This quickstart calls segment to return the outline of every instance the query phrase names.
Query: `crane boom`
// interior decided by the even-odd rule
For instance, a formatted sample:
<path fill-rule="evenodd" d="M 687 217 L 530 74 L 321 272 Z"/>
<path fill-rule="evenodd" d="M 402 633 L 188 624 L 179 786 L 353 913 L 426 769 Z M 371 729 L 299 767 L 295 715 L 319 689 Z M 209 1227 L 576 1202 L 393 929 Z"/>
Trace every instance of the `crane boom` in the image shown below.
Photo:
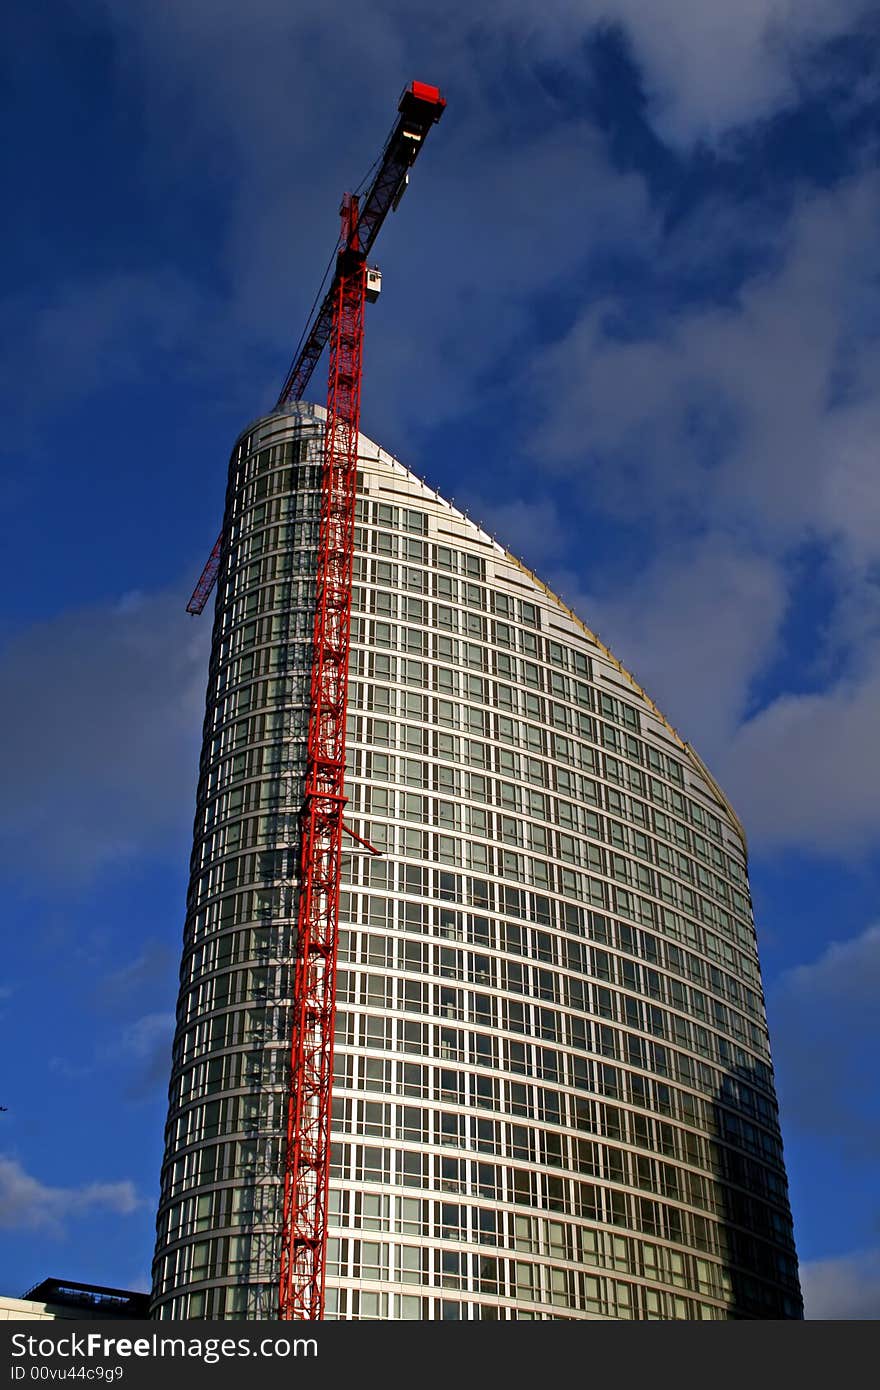
<path fill-rule="evenodd" d="M 436 87 L 413 81 L 403 92 L 398 105 L 398 118 L 380 157 L 379 168 L 359 211 L 352 244 L 365 258 L 371 249 L 388 211 L 397 207 L 407 185 L 408 173 L 432 124 L 441 118 L 446 103 Z M 302 347 L 289 369 L 275 408 L 280 411 L 289 400 L 303 399 L 310 379 L 328 341 L 338 300 L 337 272 L 326 295 L 305 333 Z M 221 565 L 223 536 L 221 532 L 185 610 L 193 615 L 201 614 L 213 589 Z"/>
<path fill-rule="evenodd" d="M 192 615 L 200 615 L 213 588 L 220 568 L 222 553 L 223 534 L 222 530 L 216 541 L 192 595 L 187 605 L 186 611 Z"/>
<path fill-rule="evenodd" d="M 437 89 L 415 81 L 405 89 L 398 106 L 399 116 L 383 151 L 374 180 L 360 207 L 352 245 L 365 257 L 369 254 L 387 213 L 399 203 L 407 184 L 408 173 L 432 124 L 439 120 L 446 104 Z M 280 410 L 288 400 L 301 399 L 330 334 L 337 297 L 336 276 L 306 333 L 302 349 L 290 367 L 275 408 Z"/>

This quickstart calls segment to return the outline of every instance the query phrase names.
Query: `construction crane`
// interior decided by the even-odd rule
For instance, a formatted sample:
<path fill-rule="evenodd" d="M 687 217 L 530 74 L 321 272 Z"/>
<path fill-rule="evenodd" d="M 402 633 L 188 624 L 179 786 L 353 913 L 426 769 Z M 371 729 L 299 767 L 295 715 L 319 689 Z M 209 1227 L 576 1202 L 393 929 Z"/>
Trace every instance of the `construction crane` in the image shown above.
<path fill-rule="evenodd" d="M 398 105 L 399 115 L 378 162 L 378 170 L 359 213 L 357 201 L 347 204 L 352 195 L 347 195 L 340 210 L 343 220 L 339 254 L 348 246 L 366 260 L 389 209 L 395 211 L 408 185 L 409 173 L 430 128 L 442 116 L 446 103 L 436 87 L 413 81 L 404 91 Z M 336 274 L 317 312 L 311 320 L 301 340 L 302 346 L 289 369 L 275 408 L 281 411 L 288 401 L 303 399 L 310 379 L 330 336 L 338 306 L 339 259 L 338 254 Z M 187 606 L 187 612 L 194 616 L 201 614 L 213 589 L 221 566 L 224 536 L 220 533 Z M 381 287 L 381 278 L 375 268 L 367 268 L 365 298 L 375 302 Z M 334 385 L 332 361 L 328 389 L 328 408 Z M 354 230 L 346 224 L 353 216 Z"/>
<path fill-rule="evenodd" d="M 365 301 L 377 298 L 381 277 L 365 262 L 389 209 L 396 209 L 408 183 L 408 174 L 432 125 L 442 116 L 446 103 L 437 88 L 413 81 L 401 95 L 396 123 L 377 163 L 378 170 L 364 199 L 346 193 L 341 208 L 342 226 L 332 284 L 303 337 L 303 345 L 288 372 L 275 409 L 301 398 L 327 342 L 330 350 L 316 573 L 316 593 L 304 801 L 301 817 L 297 938 L 292 990 L 291 1049 L 284 1172 L 278 1315 L 282 1319 L 320 1320 L 324 1316 L 330 1123 L 341 854 L 344 804 L 345 742 L 356 484 Z M 190 613 L 201 614 L 219 571 L 224 550 L 221 533 L 187 608 Z"/>

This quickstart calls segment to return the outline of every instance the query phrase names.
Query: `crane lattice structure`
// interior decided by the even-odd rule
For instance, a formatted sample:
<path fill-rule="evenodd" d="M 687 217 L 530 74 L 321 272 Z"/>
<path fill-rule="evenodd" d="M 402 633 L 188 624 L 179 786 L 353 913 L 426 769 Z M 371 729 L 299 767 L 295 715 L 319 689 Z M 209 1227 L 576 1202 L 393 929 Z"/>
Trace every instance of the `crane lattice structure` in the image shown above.
<path fill-rule="evenodd" d="M 322 476 L 304 804 L 301 815 L 297 941 L 293 975 L 290 1078 L 288 1091 L 279 1290 L 279 1318 L 317 1320 L 324 1316 L 331 1104 L 341 855 L 344 805 L 345 742 L 356 488 L 365 301 L 378 295 L 379 275 L 365 263 L 387 213 L 398 205 L 408 182 L 408 173 L 432 125 L 441 118 L 446 103 L 437 88 L 413 81 L 404 91 L 398 106 L 398 118 L 378 162 L 378 170 L 364 199 L 346 193 L 341 209 L 342 229 L 333 279 L 286 377 L 275 409 L 282 411 L 289 401 L 301 399 L 325 346 L 329 343 L 329 373 Z M 221 532 L 186 611 L 202 613 L 222 563 L 224 537 Z"/>

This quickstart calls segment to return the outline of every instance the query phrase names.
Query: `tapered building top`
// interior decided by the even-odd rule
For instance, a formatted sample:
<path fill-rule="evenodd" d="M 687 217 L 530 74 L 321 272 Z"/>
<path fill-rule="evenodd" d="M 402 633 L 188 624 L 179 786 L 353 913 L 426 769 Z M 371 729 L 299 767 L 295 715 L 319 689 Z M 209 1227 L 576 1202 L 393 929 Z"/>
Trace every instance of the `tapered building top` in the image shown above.
<path fill-rule="evenodd" d="M 707 769 L 595 634 L 501 545 L 362 435 L 350 663 L 347 823 L 382 853 L 370 856 L 353 838 L 344 858 L 336 1032 L 327 1316 L 342 1318 L 800 1318 L 801 1306 L 741 826 Z M 308 710 L 322 410 L 299 403 L 248 428 L 232 453 L 224 530 L 229 542 L 218 585 L 154 1269 L 154 1317 L 271 1318 L 277 1310 L 284 1102 L 290 1054 L 290 968 L 297 910 L 297 854 Z"/>

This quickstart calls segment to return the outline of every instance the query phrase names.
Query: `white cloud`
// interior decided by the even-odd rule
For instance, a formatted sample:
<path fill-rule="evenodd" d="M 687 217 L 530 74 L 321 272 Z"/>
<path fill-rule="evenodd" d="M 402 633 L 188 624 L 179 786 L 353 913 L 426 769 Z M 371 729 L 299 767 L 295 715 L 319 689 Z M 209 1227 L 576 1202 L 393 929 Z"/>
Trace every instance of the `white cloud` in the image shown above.
<path fill-rule="evenodd" d="M 524 334 L 531 297 L 569 273 L 594 245 L 652 235 L 642 179 L 610 169 L 600 135 L 585 119 L 563 118 L 535 74 L 529 17 L 511 14 L 498 33 L 476 13 L 437 16 L 392 2 L 361 6 L 258 0 L 246 9 L 225 0 L 186 0 L 175 6 L 94 2 L 113 32 L 116 82 L 126 104 L 141 110 L 144 136 L 131 151 L 153 216 L 184 186 L 210 187 L 211 175 L 223 170 L 222 214 L 211 220 L 210 276 L 183 279 L 168 265 L 137 272 L 124 267 L 59 288 L 45 304 L 23 296 L 13 304 L 6 334 L 10 349 L 4 377 L 14 405 L 48 396 L 86 393 L 100 385 L 159 372 L 168 351 L 192 373 L 211 370 L 228 400 L 231 379 L 246 411 L 272 400 L 338 232 L 338 200 L 377 155 L 403 84 L 415 73 L 454 84 L 449 97 L 458 110 L 431 139 L 424 182 L 419 168 L 399 217 L 390 217 L 382 234 L 382 257 L 389 256 L 381 311 L 370 314 L 367 341 L 371 380 L 367 409 L 378 417 L 399 420 L 394 447 L 405 449 L 409 431 L 466 407 L 480 392 L 480 375 Z M 510 81 L 546 119 L 525 124 L 516 105 L 496 102 L 488 77 L 514 63 Z M 358 67 L 358 83 L 338 82 L 347 64 Z M 264 361 L 278 363 L 267 379 Z"/>
<path fill-rule="evenodd" d="M 832 8 L 822 0 L 709 0 L 655 0 L 648 6 L 641 0 L 550 0 L 538 8 L 529 0 L 515 0 L 492 17 L 503 34 L 528 43 L 539 52 L 564 59 L 598 25 L 619 25 L 626 33 L 643 74 L 652 119 L 660 134 L 673 143 L 687 144 L 696 140 L 716 141 L 733 128 L 767 118 L 799 99 L 804 67 L 814 46 L 855 26 L 870 10 L 864 0 L 841 0 Z M 463 7 L 469 16 L 475 15 L 474 6 Z"/>
<path fill-rule="evenodd" d="M 862 564 L 880 556 L 877 489 L 871 487 L 870 462 L 877 427 L 875 322 L 864 322 L 864 305 L 874 300 L 875 230 L 880 210 L 880 178 L 872 172 L 842 188 L 801 201 L 776 248 L 777 269 L 747 282 L 735 306 L 698 306 L 667 320 L 662 335 L 620 342 L 606 331 L 616 306 L 611 302 L 591 306 L 532 371 L 540 412 L 531 443 L 537 463 L 588 478 L 604 504 L 621 515 L 709 521 L 717 526 L 744 525 L 780 549 L 817 535 L 841 548 L 850 561 Z M 842 372 L 847 384 L 841 400 L 833 399 Z"/>
<path fill-rule="evenodd" d="M 109 270 L 84 279 L 60 281 L 37 303 L 31 293 L 7 297 L 2 310 L 3 388 L 16 412 L 25 404 L 45 409 L 48 398 L 53 406 L 120 383 L 152 379 L 166 361 L 173 357 L 177 374 L 183 348 L 189 376 L 199 369 L 217 337 L 211 322 L 212 308 L 195 286 L 166 267 L 145 271 Z"/>
<path fill-rule="evenodd" d="M 481 375 L 525 340 L 529 309 L 540 291 L 560 286 L 593 247 L 638 241 L 647 257 L 657 233 L 641 178 L 610 170 L 597 129 L 562 109 L 539 62 L 559 64 L 574 88 L 591 80 L 583 45 L 607 25 L 621 25 L 629 36 L 662 133 L 687 143 L 766 116 L 795 97 L 798 56 L 827 34 L 846 31 L 862 8 L 858 0 L 842 0 L 832 11 L 820 0 L 661 0 L 647 8 L 641 0 L 510 0 L 500 8 L 448 0 L 443 4 L 384 0 L 356 7 L 333 0 L 256 0 L 245 9 L 230 0 L 184 0 L 170 7 L 135 2 L 121 6 L 98 4 L 114 33 L 119 82 L 145 113 L 144 180 L 161 197 L 172 169 L 178 186 L 199 170 L 222 167 L 228 194 L 212 251 L 228 288 L 221 325 L 203 305 L 192 341 L 237 338 L 282 354 L 291 347 L 336 234 L 335 210 L 340 195 L 373 161 L 402 83 L 416 74 L 446 89 L 451 106 L 417 170 L 400 218 L 390 218 L 382 235 L 382 257 L 389 257 L 382 311 L 370 315 L 367 350 L 371 376 L 366 408 L 373 420 L 395 420 L 395 448 L 406 450 L 417 428 L 465 410 L 485 387 Z M 338 82 L 339 74 L 357 67 L 358 83 Z"/>
<path fill-rule="evenodd" d="M 175 1024 L 175 1015 L 166 1011 L 146 1014 L 134 1020 L 123 1031 L 120 1041 L 121 1055 L 133 1065 L 125 1090 L 126 1099 L 136 1102 L 142 1101 L 167 1084 L 170 1069 L 172 1041 Z"/>
<path fill-rule="evenodd" d="M 48 1063 L 50 1071 L 67 1080 L 80 1082 L 89 1077 L 100 1076 L 105 1087 L 111 1074 L 118 1078 L 123 1099 L 130 1102 L 139 1102 L 151 1096 L 157 1088 L 166 1086 L 170 1069 L 171 1048 L 175 1024 L 175 1014 L 165 1011 L 156 1011 L 139 1016 L 122 1025 L 117 1034 L 109 1042 L 103 1041 L 73 1064 L 67 1056 L 52 1056 Z"/>
<path fill-rule="evenodd" d="M 126 1008 L 133 1002 L 143 1001 L 144 992 L 164 987 L 175 974 L 175 956 L 167 943 L 156 940 L 146 942 L 136 958 L 103 978 L 95 988 L 94 997 L 100 1008 L 114 1011 Z"/>
<path fill-rule="evenodd" d="M 832 941 L 817 961 L 792 968 L 783 976 L 783 986 L 789 997 L 801 999 L 809 1008 L 827 1001 L 847 1009 L 872 1009 L 880 998 L 880 924 L 869 926 L 860 936 L 843 942 Z"/>
<path fill-rule="evenodd" d="M 389 117 L 389 98 L 414 74 L 448 87 L 450 105 L 400 213 L 382 233 L 390 259 L 382 312 L 371 315 L 367 343 L 370 379 L 364 426 L 406 455 L 416 432 L 474 406 L 496 408 L 485 379 L 534 338 L 529 313 L 541 291 L 559 291 L 597 245 L 632 245 L 685 260 L 689 251 L 664 246 L 641 179 L 612 169 L 594 128 L 561 112 L 535 61 L 549 56 L 586 82 L 579 42 L 611 22 L 626 27 L 662 133 L 684 143 L 763 118 L 791 100 L 812 43 L 851 27 L 864 8 L 857 0 L 830 7 L 819 0 L 547 0 L 514 0 L 497 10 L 451 0 L 443 7 L 386 0 L 355 8 L 311 0 L 292 7 L 286 0 L 191 0 L 160 6 L 97 4 L 116 37 L 117 81 L 147 119 L 140 174 L 156 202 L 196 167 L 224 170 L 228 219 L 215 228 L 227 298 L 213 307 L 170 272 L 120 273 L 66 290 L 40 309 L 15 351 L 29 379 L 84 390 L 115 372 L 137 376 L 144 362 L 123 338 L 124 325 L 155 355 L 198 342 L 288 345 L 309 304 L 321 254 L 335 235 L 334 210 L 359 148 L 369 162 Z M 682 556 L 671 549 L 627 590 L 586 600 L 585 614 L 719 772 L 751 761 L 754 825 L 779 839 L 813 836 L 824 808 L 848 836 L 874 816 L 874 764 L 857 758 L 858 741 L 871 738 L 869 669 L 813 701 L 792 690 L 731 741 L 750 681 L 766 661 L 785 603 L 784 553 L 809 538 L 834 547 L 857 590 L 880 551 L 880 494 L 872 476 L 880 416 L 873 394 L 878 362 L 855 328 L 870 306 L 880 182 L 874 174 L 801 204 L 778 250 L 778 270 L 748 284 L 736 306 L 687 311 L 652 340 L 614 342 L 604 329 L 617 304 L 592 305 L 536 372 L 512 384 L 536 408 L 535 457 L 568 473 L 574 494 L 562 528 L 573 534 L 581 488 L 595 506 L 648 521 L 667 539 L 692 526 L 717 538 Z M 18 801 L 6 830 L 12 860 L 26 838 L 43 846 L 50 864 L 90 868 L 167 837 L 191 807 L 207 633 L 195 653 L 154 596 L 125 621 L 155 630 L 151 654 L 137 653 L 121 634 L 121 614 L 76 614 L 13 648 L 8 710 L 31 735 L 36 766 L 29 770 L 16 735 L 10 764 Z M 532 537 L 516 502 L 494 515 L 504 540 L 551 569 L 558 511 L 539 503 Z M 840 715 L 853 726 L 842 760 L 857 776 L 851 815 L 835 815 L 847 785 L 829 758 L 802 759 L 806 726 L 831 734 Z M 724 256 L 724 225 L 703 231 L 699 255 Z M 801 805 L 782 806 L 780 789 L 801 779 Z M 351 61 L 358 64 L 359 84 L 329 81 Z M 62 687 L 68 700 L 63 730 L 51 702 Z M 828 399 L 843 366 L 848 384 L 833 410 Z M 576 574 L 564 584 L 574 604 L 584 581 Z"/>
<path fill-rule="evenodd" d="M 873 1159 L 880 1153 L 880 1121 L 874 1101 L 877 1091 L 876 1058 L 876 1002 L 880 994 L 880 925 L 873 924 L 857 937 L 830 944 L 816 961 L 788 970 L 768 990 L 768 1011 L 773 1041 L 783 1126 L 815 1136 L 853 1160 Z"/>
<path fill-rule="evenodd" d="M 182 67 L 195 80 L 194 66 L 201 59 L 204 89 L 215 86 L 213 103 L 227 122 L 239 119 L 244 141 L 260 135 L 271 143 L 288 108 L 284 88 L 300 92 L 305 109 L 323 111 L 330 100 L 346 106 L 345 84 L 326 87 L 327 70 L 344 72 L 355 65 L 362 78 L 357 91 L 369 102 L 383 85 L 417 70 L 424 80 L 441 83 L 450 73 L 472 103 L 485 84 L 486 64 L 548 58 L 570 64 L 582 44 L 601 27 L 618 24 L 627 34 L 643 74 L 654 118 L 666 138 L 682 142 L 716 138 L 739 124 L 763 119 L 797 99 L 804 63 L 813 45 L 852 28 L 869 9 L 864 0 L 841 0 L 832 8 L 821 0 L 658 0 L 648 8 L 639 0 L 548 0 L 537 8 L 531 0 L 507 0 L 503 7 L 444 0 L 379 0 L 358 9 L 329 0 L 302 0 L 295 8 L 280 0 L 255 0 L 246 10 L 227 0 L 183 0 L 171 8 L 129 3 L 122 14 L 110 11 L 122 30 L 130 33 L 155 66 L 165 65 L 161 90 L 166 97 Z M 261 65 L 262 82 L 250 83 L 253 63 Z"/>
<path fill-rule="evenodd" d="M 500 130 L 481 112 L 474 130 L 465 124 L 440 128 L 423 158 L 431 168 L 405 201 L 397 218 L 383 228 L 382 253 L 389 256 L 380 309 L 368 317 L 365 346 L 369 375 L 365 428 L 370 429 L 370 419 L 393 421 L 395 449 L 406 454 L 409 435 L 421 436 L 426 427 L 458 417 L 470 408 L 505 409 L 502 398 L 494 402 L 488 381 L 511 353 L 517 363 L 532 351 L 532 307 L 541 293 L 559 288 L 598 247 L 612 248 L 637 242 L 647 250 L 658 233 L 641 176 L 618 173 L 611 167 L 596 131 L 584 120 L 572 120 L 520 136 Z"/>
<path fill-rule="evenodd" d="M 803 1262 L 800 1266 L 800 1276 L 805 1306 L 805 1316 L 809 1319 L 832 1320 L 880 1320 L 880 1249 L 871 1249 L 837 1257 Z"/>
<path fill-rule="evenodd" d="M 832 9 L 822 0 L 723 0 L 656 0 L 648 7 L 640 0 L 588 0 L 575 8 L 622 23 L 631 36 L 635 55 L 643 66 L 656 125 L 669 140 L 684 143 L 700 138 L 713 141 L 734 127 L 759 120 L 798 100 L 798 67 L 811 46 L 845 30 L 866 8 L 853 0 L 840 0 Z"/>
<path fill-rule="evenodd" d="M 562 474 L 573 501 L 649 527 L 661 557 L 604 593 L 577 598 L 578 577 L 564 577 L 570 600 L 646 686 L 676 726 L 704 755 L 742 816 L 756 845 L 803 844 L 860 853 L 880 831 L 880 600 L 876 578 L 880 552 L 880 492 L 876 485 L 876 440 L 879 430 L 875 230 L 880 211 L 880 179 L 873 173 L 801 202 L 777 249 L 776 268 L 747 283 L 736 305 L 687 308 L 656 337 L 622 340 L 606 328 L 618 307 L 611 302 L 587 309 L 565 340 L 546 353 L 535 379 L 541 407 L 530 446 L 537 466 Z M 822 550 L 834 599 L 793 682 L 744 720 L 751 689 L 774 654 L 796 569 L 793 559 L 804 546 Z M 809 694 L 796 684 L 809 678 Z"/>
<path fill-rule="evenodd" d="M 165 1012 L 143 1015 L 125 1028 L 122 1039 L 122 1045 L 125 1050 L 140 1059 L 151 1057 L 158 1043 L 166 1052 L 170 1045 L 170 1039 L 174 1029 L 175 1015 Z"/>
<path fill-rule="evenodd" d="M 135 608 L 107 606 L 72 611 L 35 626 L 11 640 L 0 657 L 0 720 L 6 794 L 0 814 L 0 854 L 14 872 L 51 877 L 59 873 L 86 878 L 100 867 L 131 854 L 183 844 L 194 804 L 198 751 L 210 637 L 210 623 L 194 624 L 182 610 L 180 592 L 152 595 Z"/>
<path fill-rule="evenodd" d="M 120 1215 L 129 1215 L 142 1205 L 130 1180 L 114 1183 L 93 1183 L 74 1188 L 63 1188 L 46 1185 L 30 1174 L 14 1158 L 0 1155 L 0 1227 L 8 1229 L 41 1229 L 55 1235 L 62 1234 L 67 1220 L 92 1211 L 102 1210 Z"/>
<path fill-rule="evenodd" d="M 880 828 L 880 660 L 868 677 L 836 683 L 820 694 L 782 695 L 740 727 L 718 758 L 716 773 L 753 834 L 765 848 L 799 844 L 822 852 L 856 856 L 877 841 Z"/>

